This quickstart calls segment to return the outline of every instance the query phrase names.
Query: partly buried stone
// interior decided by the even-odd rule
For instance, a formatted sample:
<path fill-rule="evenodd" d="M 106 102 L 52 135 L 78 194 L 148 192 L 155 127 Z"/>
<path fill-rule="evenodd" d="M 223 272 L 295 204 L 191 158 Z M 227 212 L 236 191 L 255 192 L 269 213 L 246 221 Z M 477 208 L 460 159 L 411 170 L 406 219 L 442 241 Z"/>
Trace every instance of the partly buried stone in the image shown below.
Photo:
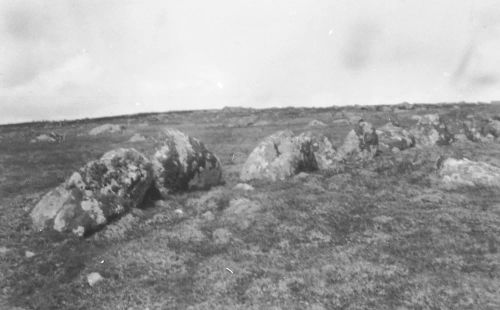
<path fill-rule="evenodd" d="M 402 127 L 396 126 L 391 122 L 390 122 L 376 130 L 378 138 L 379 145 L 379 149 L 383 151 L 387 150 L 391 151 L 395 148 L 398 150 L 403 150 L 415 146 L 415 138 L 412 134 Z"/>
<path fill-rule="evenodd" d="M 100 135 L 106 133 L 113 133 L 122 131 L 125 127 L 124 125 L 112 124 L 104 124 L 99 126 L 98 126 L 89 131 L 89 135 L 94 135 L 92 136 Z"/>
<path fill-rule="evenodd" d="M 145 137 L 137 133 L 133 135 L 129 140 L 129 142 L 142 142 L 148 140 Z"/>
<path fill-rule="evenodd" d="M 202 142 L 179 131 L 174 129 L 165 129 L 163 133 L 163 143 L 156 151 L 152 160 L 153 164 L 155 185 L 161 194 L 165 196 L 172 192 L 202 189 L 208 189 L 212 187 L 223 183 L 222 168 L 219 160 L 213 153 L 208 150 Z"/>
<path fill-rule="evenodd" d="M 414 127 L 409 131 L 415 136 L 416 146 L 424 146 L 445 145 L 449 145 L 454 141 L 454 137 L 452 133 L 448 130 L 447 126 L 443 121 L 438 114 L 428 114 L 420 117 L 415 127 Z"/>
<path fill-rule="evenodd" d="M 153 178 L 151 164 L 143 155 L 134 149 L 126 149 L 122 148 L 105 153 L 99 160 L 90 162 L 72 174 L 68 180 L 42 197 L 30 214 L 35 228 L 39 230 L 50 228 L 62 232 L 70 231 L 80 236 L 96 230 L 106 224 L 109 220 L 126 212 L 141 203 L 146 192 L 151 185 Z"/>
<path fill-rule="evenodd" d="M 30 143 L 35 143 L 44 142 L 53 143 L 57 141 L 55 137 L 54 137 L 49 134 L 42 134 L 36 137 L 31 140 L 30 139 Z"/>
<path fill-rule="evenodd" d="M 253 179 L 257 179 L 282 180 L 303 171 L 314 171 L 320 169 L 325 169 L 333 164 L 336 152 L 327 137 L 309 132 L 296 136 L 289 130 L 277 132 L 263 140 L 252 152 L 243 166 L 240 176 L 240 180 L 247 181 Z"/>
<path fill-rule="evenodd" d="M 359 120 L 354 129 L 349 132 L 345 139 L 343 144 L 340 148 L 336 157 L 338 160 L 353 159 L 359 159 L 364 160 L 373 158 L 377 154 L 379 141 L 375 128 L 370 123 L 363 120 Z"/>
<path fill-rule="evenodd" d="M 459 159 L 449 158 L 439 163 L 439 174 L 444 185 L 449 188 L 454 188 L 462 186 L 477 186 L 496 187 L 500 187 L 500 168 L 483 162 L 478 162 L 465 159 Z"/>
<path fill-rule="evenodd" d="M 310 127 L 314 128 L 315 127 L 324 127 L 328 126 L 323 122 L 315 119 L 311 121 L 310 121 L 307 126 Z"/>

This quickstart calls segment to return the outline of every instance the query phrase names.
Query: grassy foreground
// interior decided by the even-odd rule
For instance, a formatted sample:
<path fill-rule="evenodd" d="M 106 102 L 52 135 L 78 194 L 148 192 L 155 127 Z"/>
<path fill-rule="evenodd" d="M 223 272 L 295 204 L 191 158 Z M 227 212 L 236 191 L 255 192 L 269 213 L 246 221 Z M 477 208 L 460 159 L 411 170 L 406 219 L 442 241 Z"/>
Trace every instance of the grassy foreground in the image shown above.
<path fill-rule="evenodd" d="M 430 148 L 383 155 L 365 164 L 350 164 L 338 170 L 299 175 L 283 182 L 253 182 L 254 191 L 235 190 L 242 161 L 233 160 L 233 153 L 249 154 L 261 139 L 277 130 L 292 129 L 297 133 L 307 130 L 322 131 L 338 146 L 350 128 L 345 116 L 359 115 L 379 126 L 396 117 L 404 125 L 410 124 L 412 115 L 438 112 L 458 117 L 471 113 L 499 113 L 498 106 L 463 106 L 458 108 L 439 106 L 407 110 L 383 111 L 355 109 L 293 109 L 254 111 L 214 111 L 156 114 L 80 122 L 31 124 L 0 127 L 0 309 L 350 309 L 500 309 L 500 193 L 497 189 L 482 188 L 442 189 L 435 174 L 435 160 L 441 155 L 463 156 L 500 166 L 500 143 L 457 143 L 451 146 Z M 225 169 L 226 184 L 211 190 L 175 195 L 164 201 L 145 201 L 143 209 L 133 211 L 86 240 L 48 232 L 38 233 L 31 230 L 29 212 L 43 194 L 63 181 L 77 168 L 115 147 L 132 147 L 149 154 L 153 140 L 130 143 L 129 138 L 136 133 L 155 138 L 157 130 L 165 126 L 177 128 L 201 140 L 220 157 Z M 125 132 L 90 137 L 87 131 L 102 123 L 126 124 Z M 66 133 L 65 143 L 28 143 L 34 135 L 51 131 Z M 257 115 L 257 122 L 252 126 L 232 127 L 240 118 Z M 92 287 L 88 285 L 86 275 L 98 271 L 105 279 Z M 306 126 L 313 118 L 326 123 L 326 127 L 311 129 Z M 242 211 L 233 207 L 238 204 L 249 206 Z"/>

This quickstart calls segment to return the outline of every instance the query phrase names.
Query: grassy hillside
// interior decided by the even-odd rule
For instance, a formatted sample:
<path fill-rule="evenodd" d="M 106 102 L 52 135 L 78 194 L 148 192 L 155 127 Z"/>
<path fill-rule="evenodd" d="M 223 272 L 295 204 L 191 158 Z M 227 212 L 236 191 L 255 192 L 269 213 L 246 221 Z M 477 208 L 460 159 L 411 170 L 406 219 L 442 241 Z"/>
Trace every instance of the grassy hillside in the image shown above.
<path fill-rule="evenodd" d="M 463 119 L 469 113 L 499 114 L 499 105 L 442 105 L 392 108 L 356 107 L 321 109 L 292 109 L 199 111 L 150 114 L 68 122 L 46 122 L 0 126 L 0 309 L 425 309 L 500 309 L 500 192 L 489 188 L 446 190 L 440 186 L 435 173 L 435 160 L 441 155 L 463 156 L 500 166 L 500 143 L 459 142 L 450 146 L 408 150 L 395 154 L 382 155 L 365 164 L 349 164 L 338 170 L 299 175 L 283 182 L 251 182 L 255 191 L 235 190 L 242 161 L 233 161 L 233 153 L 248 155 L 261 139 L 278 130 L 290 129 L 297 133 L 308 130 L 323 132 L 338 146 L 351 128 L 346 119 L 362 117 L 378 127 L 395 118 L 404 126 L 411 126 L 415 114 L 437 113 Z M 42 195 L 65 180 L 75 169 L 116 147 L 131 147 L 150 155 L 159 129 L 167 126 L 176 128 L 202 141 L 219 156 L 224 167 L 226 184 L 211 190 L 174 195 L 165 201 L 145 201 L 142 209 L 133 211 L 87 239 L 31 230 L 29 213 Z M 127 128 L 119 133 L 89 136 L 89 130 L 103 123 L 123 124 Z M 63 143 L 28 143 L 34 136 L 54 131 L 66 135 Z M 105 279 L 93 287 L 88 285 L 86 275 L 98 271 Z M 314 119 L 324 122 L 327 127 L 309 128 L 308 123 Z M 136 132 L 146 137 L 146 141 L 128 142 Z M 237 204 L 250 205 L 245 212 L 232 212 Z M 242 126 L 241 118 L 252 123 Z"/>

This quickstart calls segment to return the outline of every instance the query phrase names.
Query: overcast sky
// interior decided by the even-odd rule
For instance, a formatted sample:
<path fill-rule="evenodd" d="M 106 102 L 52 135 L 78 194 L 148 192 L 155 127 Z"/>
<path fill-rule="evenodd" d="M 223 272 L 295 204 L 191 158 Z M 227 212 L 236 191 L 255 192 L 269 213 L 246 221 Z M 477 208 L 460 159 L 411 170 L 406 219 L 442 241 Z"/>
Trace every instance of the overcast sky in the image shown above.
<path fill-rule="evenodd" d="M 324 106 L 354 104 L 382 104 L 403 102 L 487 101 L 500 99 L 500 1 L 496 0 L 335 0 L 140 0 L 39 0 L 0 0 L 0 123 L 48 119 L 80 118 L 152 111 L 217 108 L 225 106 L 247 106 L 259 108 L 277 106 Z"/>

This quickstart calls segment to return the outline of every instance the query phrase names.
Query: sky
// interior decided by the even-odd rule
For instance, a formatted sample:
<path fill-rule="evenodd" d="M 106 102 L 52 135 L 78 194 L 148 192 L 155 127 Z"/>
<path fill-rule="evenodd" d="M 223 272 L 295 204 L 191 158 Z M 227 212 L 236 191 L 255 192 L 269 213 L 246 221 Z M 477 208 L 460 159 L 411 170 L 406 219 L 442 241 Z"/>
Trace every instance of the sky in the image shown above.
<path fill-rule="evenodd" d="M 496 0 L 355 0 L 91 0 L 0 0 L 0 123 L 68 119 L 157 111 L 221 108 L 225 106 L 268 107 L 394 104 L 406 101 L 419 103 L 500 100 L 500 1 Z"/>

